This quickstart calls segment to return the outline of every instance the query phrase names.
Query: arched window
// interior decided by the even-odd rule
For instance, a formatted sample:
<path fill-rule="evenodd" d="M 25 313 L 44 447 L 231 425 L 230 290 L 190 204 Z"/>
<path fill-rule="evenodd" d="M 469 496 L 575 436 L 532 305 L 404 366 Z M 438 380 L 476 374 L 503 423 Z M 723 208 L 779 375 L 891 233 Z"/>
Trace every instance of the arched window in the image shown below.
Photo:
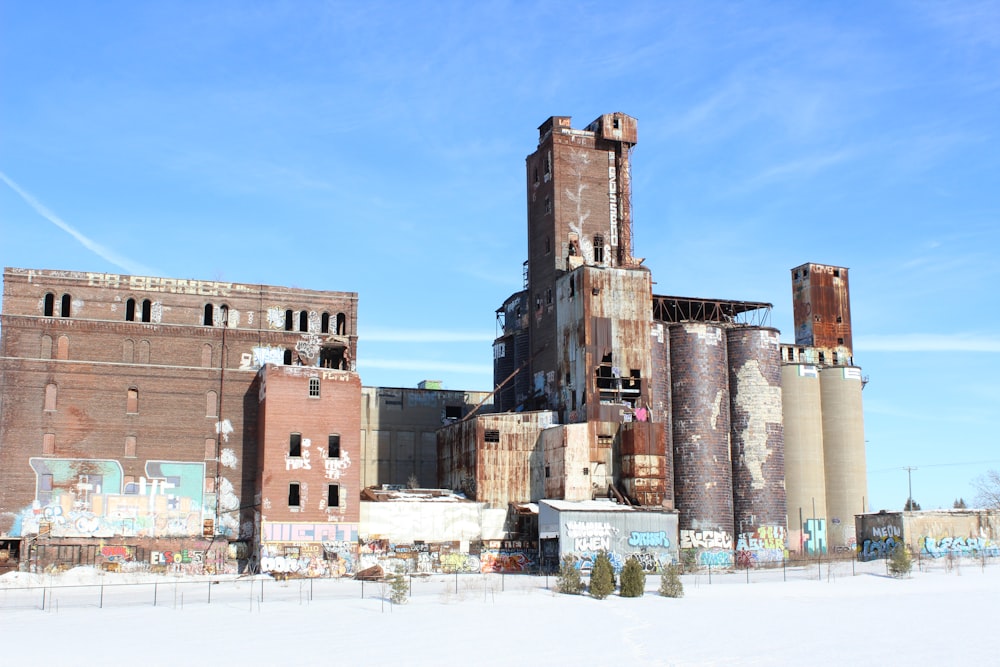
<path fill-rule="evenodd" d="M 346 315 L 343 313 L 338 313 L 336 321 L 337 323 L 337 335 L 346 335 L 347 331 L 346 319 Z"/>
<path fill-rule="evenodd" d="M 147 323 L 151 321 L 151 302 L 148 298 L 142 301 L 142 312 L 141 314 L 142 322 L 147 322 Z"/>
<path fill-rule="evenodd" d="M 293 331 L 293 310 L 289 309 L 285 311 L 285 327 L 284 327 L 286 331 Z"/>
<path fill-rule="evenodd" d="M 210 303 L 205 305 L 204 309 L 204 313 L 203 324 L 206 326 L 211 326 L 214 324 L 213 319 L 213 305 Z"/>
<path fill-rule="evenodd" d="M 283 357 L 283 361 L 284 365 L 292 365 L 292 350 L 285 349 Z"/>
<path fill-rule="evenodd" d="M 129 298 L 126 302 L 126 308 L 125 317 L 126 321 L 135 321 L 135 310 L 136 302 L 134 298 Z"/>
<path fill-rule="evenodd" d="M 51 359 L 52 353 L 52 338 L 46 334 L 41 337 L 41 343 L 40 358 L 45 359 Z"/>
<path fill-rule="evenodd" d="M 299 331 L 306 332 L 309 330 L 308 325 L 308 311 L 301 311 L 299 314 Z"/>
<path fill-rule="evenodd" d="M 68 355 L 69 341 L 68 336 L 63 335 L 58 338 L 57 345 L 57 359 L 62 360 L 68 359 Z"/>
<path fill-rule="evenodd" d="M 201 367 L 210 367 L 212 364 L 213 349 L 211 344 L 206 343 L 202 346 Z"/>
<path fill-rule="evenodd" d="M 222 304 L 219 309 L 220 326 L 227 327 L 229 324 L 229 308 L 227 304 Z"/>
<path fill-rule="evenodd" d="M 63 294 L 61 301 L 61 317 L 70 317 L 71 307 L 71 298 L 69 294 Z"/>
<path fill-rule="evenodd" d="M 323 312 L 321 318 L 321 333 L 329 333 L 330 317 L 329 313 Z"/>
<path fill-rule="evenodd" d="M 54 383 L 50 383 L 45 386 L 44 409 L 46 411 L 56 411 L 57 387 Z"/>
<path fill-rule="evenodd" d="M 44 316 L 49 317 L 53 316 L 54 312 L 55 296 L 51 293 L 46 293 L 44 301 Z"/>
<path fill-rule="evenodd" d="M 127 403 L 126 412 L 129 414 L 134 414 L 138 413 L 138 392 L 136 388 L 129 388 L 127 391 Z"/>
<path fill-rule="evenodd" d="M 218 394 L 214 391 L 208 391 L 206 395 L 206 417 L 218 417 Z"/>
<path fill-rule="evenodd" d="M 123 343 L 123 347 L 122 360 L 125 363 L 134 363 L 134 341 L 130 339 L 126 339 Z"/>
<path fill-rule="evenodd" d="M 139 363 L 144 364 L 148 364 L 150 361 L 150 342 L 147 340 L 142 340 L 139 344 Z"/>

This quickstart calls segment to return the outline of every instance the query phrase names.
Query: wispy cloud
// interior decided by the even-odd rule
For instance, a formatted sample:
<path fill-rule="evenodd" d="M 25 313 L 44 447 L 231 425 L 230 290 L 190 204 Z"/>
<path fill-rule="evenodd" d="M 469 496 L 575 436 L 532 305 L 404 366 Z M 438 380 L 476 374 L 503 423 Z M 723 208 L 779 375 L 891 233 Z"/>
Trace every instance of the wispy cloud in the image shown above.
<path fill-rule="evenodd" d="M 854 149 L 843 149 L 833 152 L 814 155 L 772 166 L 751 177 L 735 188 L 736 191 L 743 192 L 754 190 L 772 183 L 795 178 L 807 178 L 817 173 L 856 157 L 857 153 Z"/>
<path fill-rule="evenodd" d="M 409 330 L 363 329 L 359 333 L 359 337 L 365 342 L 429 343 L 492 342 L 496 337 L 492 334 L 487 332 L 467 332 L 436 330 Z"/>
<path fill-rule="evenodd" d="M 491 374 L 493 369 L 491 364 L 479 364 L 448 362 L 435 359 L 420 360 L 414 359 L 399 360 L 364 357 L 359 359 L 357 364 L 359 369 L 384 369 L 406 371 L 419 371 L 442 372 L 473 374 Z"/>
<path fill-rule="evenodd" d="M 4 173 L 0 171 L 0 179 L 17 194 L 41 216 L 71 236 L 86 248 L 103 259 L 123 269 L 128 273 L 142 275 L 154 275 L 159 273 L 146 266 L 122 256 L 89 238 L 64 221 L 33 196 L 22 188 Z"/>
<path fill-rule="evenodd" d="M 881 335 L 861 336 L 856 338 L 854 347 L 858 350 L 869 351 L 900 352 L 1000 352 L 1000 337 L 993 335 L 986 335 L 970 333 L 942 334 L 918 334 Z"/>

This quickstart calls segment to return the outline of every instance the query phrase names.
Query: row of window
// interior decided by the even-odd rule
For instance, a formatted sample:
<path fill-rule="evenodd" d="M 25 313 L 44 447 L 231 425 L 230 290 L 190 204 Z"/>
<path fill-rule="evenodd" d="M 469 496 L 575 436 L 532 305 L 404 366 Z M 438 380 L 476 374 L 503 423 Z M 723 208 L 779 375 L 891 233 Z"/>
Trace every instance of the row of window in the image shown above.
<path fill-rule="evenodd" d="M 288 508 L 295 510 L 300 509 L 302 505 L 301 486 L 299 482 L 293 482 L 289 484 L 288 493 Z M 340 484 L 327 484 L 327 507 L 340 507 Z"/>
<path fill-rule="evenodd" d="M 52 293 L 46 293 L 44 300 L 44 316 L 49 317 L 55 316 L 56 296 Z M 68 294 L 63 294 L 60 300 L 60 308 L 59 317 L 70 317 L 71 313 L 71 296 Z"/>
<path fill-rule="evenodd" d="M 291 433 L 289 440 L 288 456 L 295 458 L 302 457 L 302 433 Z M 340 458 L 341 453 L 340 444 L 340 434 L 328 434 L 327 458 Z"/>

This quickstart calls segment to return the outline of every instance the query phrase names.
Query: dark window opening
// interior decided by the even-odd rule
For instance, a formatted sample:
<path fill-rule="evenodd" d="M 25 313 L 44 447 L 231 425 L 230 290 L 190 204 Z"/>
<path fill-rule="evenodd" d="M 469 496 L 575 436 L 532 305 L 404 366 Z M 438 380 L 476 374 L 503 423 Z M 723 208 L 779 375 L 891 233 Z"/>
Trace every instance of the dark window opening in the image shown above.
<path fill-rule="evenodd" d="M 602 263 L 604 260 L 604 241 L 603 236 L 599 235 L 594 237 L 594 263 Z"/>
<path fill-rule="evenodd" d="M 590 474 L 589 467 L 584 467 L 582 471 L 583 475 L 587 476 L 588 475 Z"/>
<path fill-rule="evenodd" d="M 545 197 L 544 203 L 545 213 L 547 214 L 551 214 L 552 212 L 552 203 L 550 198 L 549 197 Z"/>
<path fill-rule="evenodd" d="M 832 361 L 833 365 L 837 365 L 838 363 L 838 353 L 833 351 L 832 356 Z"/>
<path fill-rule="evenodd" d="M 327 452 L 328 458 L 340 458 L 340 434 L 330 434 L 328 437 L 328 450 Z"/>
<path fill-rule="evenodd" d="M 546 292 L 546 304 L 551 304 L 552 302 L 552 291 L 550 287 Z"/>
<path fill-rule="evenodd" d="M 533 179 L 536 184 L 539 182 L 539 175 L 537 166 L 536 165 L 533 169 Z"/>
<path fill-rule="evenodd" d="M 329 313 L 324 312 L 321 317 L 321 333 L 329 333 L 330 325 L 330 317 Z"/>
<path fill-rule="evenodd" d="M 838 344 L 843 345 L 844 343 L 844 338 L 840 337 L 837 339 L 838 343 Z"/>
<path fill-rule="evenodd" d="M 204 308 L 204 312 L 203 325 L 207 326 L 211 326 L 214 324 L 213 317 L 213 304 L 206 304 Z"/>
<path fill-rule="evenodd" d="M 346 362 L 345 349 L 342 347 L 334 347 L 322 347 L 320 351 L 320 367 L 325 368 L 341 370 L 346 370 Z"/>
<path fill-rule="evenodd" d="M 575 296 L 575 283 L 574 278 L 572 275 L 569 280 L 569 297 L 572 298 Z"/>
<path fill-rule="evenodd" d="M 142 322 L 147 322 L 147 323 L 151 321 L 151 301 L 147 299 L 142 301 L 142 305 L 141 316 Z"/>
<path fill-rule="evenodd" d="M 338 313 L 336 319 L 336 331 L 337 335 L 346 335 L 347 330 L 346 319 L 346 315 L 343 313 Z"/>
<path fill-rule="evenodd" d="M 500 443 L 500 433 L 498 429 L 484 429 L 484 441 L 487 442 Z"/>
<path fill-rule="evenodd" d="M 71 305 L 71 297 L 67 294 L 63 294 L 61 301 L 61 317 L 70 317 Z"/>
<path fill-rule="evenodd" d="M 289 441 L 289 457 L 301 457 L 302 453 L 301 442 L 302 444 L 302 437 L 300 433 L 291 433 Z"/>
<path fill-rule="evenodd" d="M 545 466 L 545 477 L 548 478 L 550 477 L 550 466 Z"/>
<path fill-rule="evenodd" d="M 308 321 L 308 315 L 307 311 L 301 311 L 299 314 L 299 331 L 305 332 L 309 330 Z"/>
<path fill-rule="evenodd" d="M 293 331 L 293 311 L 289 309 L 285 311 L 285 322 L 284 329 L 287 331 Z"/>
<path fill-rule="evenodd" d="M 288 504 L 290 508 L 296 508 L 300 506 L 300 485 L 297 483 L 289 483 Z"/>
<path fill-rule="evenodd" d="M 565 375 L 565 383 L 567 386 L 571 384 L 571 375 L 568 371 Z"/>
<path fill-rule="evenodd" d="M 292 351 L 285 349 L 283 356 L 283 365 L 292 365 Z"/>
<path fill-rule="evenodd" d="M 825 353 L 821 351 L 820 353 L 819 351 L 819 363 L 821 364 L 825 363 Z"/>
<path fill-rule="evenodd" d="M 45 294 L 44 307 L 44 316 L 49 317 L 54 316 L 54 307 L 55 299 L 54 294 L 50 293 Z"/>
<path fill-rule="evenodd" d="M 328 486 L 327 499 L 327 503 L 328 507 L 339 507 L 339 493 L 340 489 L 338 484 L 332 484 Z"/>
<path fill-rule="evenodd" d="M 809 274 L 808 269 L 804 269 L 806 270 L 803 270 L 802 275 L 803 278 L 807 277 Z"/>
<path fill-rule="evenodd" d="M 613 120 L 613 129 L 620 129 L 620 121 L 618 117 L 614 117 Z"/>
<path fill-rule="evenodd" d="M 551 251 L 551 241 L 549 237 L 545 237 L 545 254 L 549 254 Z"/>
<path fill-rule="evenodd" d="M 309 383 L 309 397 L 320 397 L 320 382 L 319 378 L 310 378 Z"/>
<path fill-rule="evenodd" d="M 842 323 L 842 316 L 839 316 L 839 314 L 836 318 L 836 323 Z"/>
<path fill-rule="evenodd" d="M 135 321 L 136 309 L 136 302 L 134 298 L 129 298 L 126 302 L 126 310 L 125 317 L 126 321 Z"/>
<path fill-rule="evenodd" d="M 219 313 L 220 325 L 224 327 L 228 326 L 229 322 L 229 308 L 227 304 L 222 304 L 219 308 Z"/>
<path fill-rule="evenodd" d="M 461 419 L 463 411 L 463 406 L 445 406 L 445 418 L 449 420 L 454 420 Z"/>
<path fill-rule="evenodd" d="M 833 272 L 833 276 L 837 278 L 841 277 L 840 276 L 840 272 L 839 269 L 835 269 Z"/>

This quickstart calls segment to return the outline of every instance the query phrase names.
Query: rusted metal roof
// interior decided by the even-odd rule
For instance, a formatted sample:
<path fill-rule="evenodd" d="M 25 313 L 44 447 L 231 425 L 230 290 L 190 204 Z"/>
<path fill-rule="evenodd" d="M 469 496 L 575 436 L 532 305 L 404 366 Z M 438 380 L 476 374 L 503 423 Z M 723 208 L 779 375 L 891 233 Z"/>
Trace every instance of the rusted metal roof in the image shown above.
<path fill-rule="evenodd" d="M 773 306 L 771 303 L 688 297 L 653 295 L 653 320 L 671 323 L 689 321 L 729 323 L 756 326 L 764 326 L 768 324 Z"/>

